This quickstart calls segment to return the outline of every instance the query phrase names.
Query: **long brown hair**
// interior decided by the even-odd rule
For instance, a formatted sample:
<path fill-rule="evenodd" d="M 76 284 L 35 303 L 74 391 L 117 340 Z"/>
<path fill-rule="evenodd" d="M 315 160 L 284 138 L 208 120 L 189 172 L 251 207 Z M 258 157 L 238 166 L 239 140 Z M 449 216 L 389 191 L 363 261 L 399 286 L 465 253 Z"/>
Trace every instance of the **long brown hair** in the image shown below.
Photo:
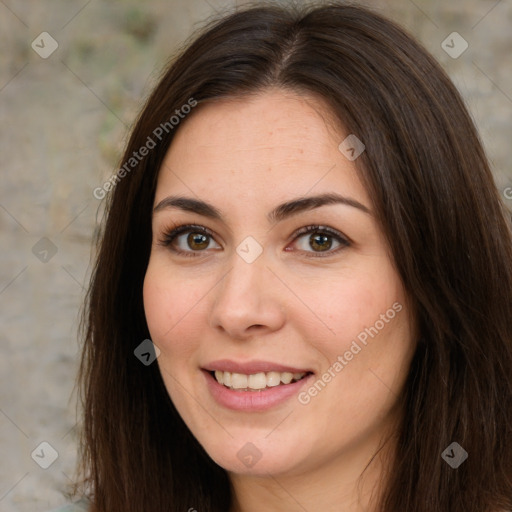
<path fill-rule="evenodd" d="M 210 459 L 178 415 L 168 395 L 156 364 L 145 366 L 134 356 L 134 350 L 149 334 L 143 308 L 142 287 L 151 247 L 151 214 L 159 168 L 179 126 L 171 128 L 168 121 L 184 105 L 278 87 L 323 98 L 346 131 L 357 135 L 367 147 L 356 163 L 390 246 L 398 273 L 413 304 L 419 331 L 418 345 L 400 399 L 405 417 L 399 431 L 396 455 L 378 511 L 384 512 L 495 512 L 512 508 L 512 242 L 509 217 L 497 191 L 482 145 L 460 95 L 443 70 L 417 42 L 394 23 L 366 9 L 352 5 L 330 4 L 316 7 L 286 8 L 271 5 L 249 8 L 224 16 L 203 30 L 166 69 L 135 124 L 122 161 L 126 172 L 118 176 L 108 197 L 102 237 L 84 312 L 84 344 L 79 377 L 81 402 L 84 410 L 79 466 L 82 486 L 90 494 L 96 512 L 184 511 L 194 508 L 201 512 L 227 512 L 232 499 L 228 474 Z M 466 461 L 454 470 L 440 455 L 454 441 L 469 453 Z M 145 157 L 125 167 L 135 152 L 148 143 L 149 136 L 156 144 Z M 156 141 L 155 129 L 167 122 L 167 128 Z"/>

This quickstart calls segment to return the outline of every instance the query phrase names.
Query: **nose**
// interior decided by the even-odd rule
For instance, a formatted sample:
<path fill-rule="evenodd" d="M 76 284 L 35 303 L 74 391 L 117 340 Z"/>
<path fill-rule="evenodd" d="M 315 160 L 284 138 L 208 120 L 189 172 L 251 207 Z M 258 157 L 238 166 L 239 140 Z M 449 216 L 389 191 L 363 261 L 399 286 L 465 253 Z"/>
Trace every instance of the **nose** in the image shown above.
<path fill-rule="evenodd" d="M 210 325 L 217 330 L 222 331 L 234 339 L 242 340 L 249 338 L 255 334 L 260 335 L 278 330 L 285 324 L 284 292 L 279 281 L 268 267 L 263 253 L 253 263 L 248 263 L 236 253 L 234 253 L 229 270 L 222 280 L 212 291 L 214 295 L 210 316 Z"/>

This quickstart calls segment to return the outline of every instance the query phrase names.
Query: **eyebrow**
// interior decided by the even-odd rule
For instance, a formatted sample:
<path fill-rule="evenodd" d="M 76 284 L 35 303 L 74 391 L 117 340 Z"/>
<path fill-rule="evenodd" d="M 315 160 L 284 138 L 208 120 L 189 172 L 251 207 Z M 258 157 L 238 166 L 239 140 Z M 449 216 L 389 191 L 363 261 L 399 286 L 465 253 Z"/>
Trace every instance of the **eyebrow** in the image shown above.
<path fill-rule="evenodd" d="M 286 202 L 279 205 L 267 214 L 267 218 L 270 223 L 274 224 L 300 212 L 311 210 L 325 205 L 338 204 L 346 205 L 360 210 L 367 214 L 372 215 L 370 209 L 361 203 L 354 199 L 333 193 L 327 193 L 319 195 L 298 198 Z M 222 221 L 223 217 L 222 212 L 212 205 L 204 201 L 182 196 L 169 196 L 160 201 L 154 208 L 154 213 L 169 208 L 175 208 L 194 213 L 213 219 Z"/>

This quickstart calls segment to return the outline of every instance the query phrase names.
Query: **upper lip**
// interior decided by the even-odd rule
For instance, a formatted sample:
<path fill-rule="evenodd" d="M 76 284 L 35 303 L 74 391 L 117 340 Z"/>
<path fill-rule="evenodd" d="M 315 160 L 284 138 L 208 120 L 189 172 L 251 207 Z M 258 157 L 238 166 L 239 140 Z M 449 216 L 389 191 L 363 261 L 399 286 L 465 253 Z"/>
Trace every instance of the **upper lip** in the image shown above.
<path fill-rule="evenodd" d="M 273 362 L 261 360 L 255 360 L 244 362 L 237 362 L 226 359 L 222 359 L 211 362 L 202 367 L 208 371 L 221 371 L 233 373 L 247 374 L 248 375 L 263 372 L 265 373 L 274 371 L 281 373 L 287 372 L 294 373 L 312 373 L 312 370 L 305 368 L 297 368 Z"/>

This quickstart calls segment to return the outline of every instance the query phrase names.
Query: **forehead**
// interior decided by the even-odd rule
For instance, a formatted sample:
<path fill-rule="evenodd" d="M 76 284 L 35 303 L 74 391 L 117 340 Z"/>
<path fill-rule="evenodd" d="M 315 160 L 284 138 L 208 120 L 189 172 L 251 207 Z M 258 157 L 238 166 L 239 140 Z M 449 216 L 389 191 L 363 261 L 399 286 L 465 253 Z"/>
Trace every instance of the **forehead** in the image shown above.
<path fill-rule="evenodd" d="M 356 166 L 339 151 L 338 146 L 347 135 L 342 126 L 337 126 L 327 104 L 319 98 L 281 90 L 271 90 L 250 96 L 201 104 L 179 127 L 160 170 L 155 203 L 169 193 L 184 193 L 232 202 L 238 199 L 269 205 L 277 201 L 306 194 L 310 191 L 317 193 L 336 191 L 354 196 L 359 200 L 369 202 L 359 178 Z"/>

